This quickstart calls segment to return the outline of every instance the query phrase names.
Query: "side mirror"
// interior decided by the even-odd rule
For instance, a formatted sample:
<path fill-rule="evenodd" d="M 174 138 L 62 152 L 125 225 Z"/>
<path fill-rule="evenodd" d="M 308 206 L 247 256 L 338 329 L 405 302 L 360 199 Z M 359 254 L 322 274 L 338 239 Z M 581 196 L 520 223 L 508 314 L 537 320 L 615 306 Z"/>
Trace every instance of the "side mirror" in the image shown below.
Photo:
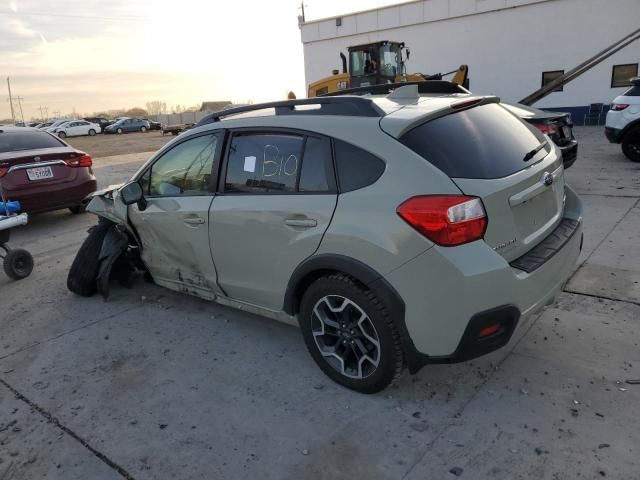
<path fill-rule="evenodd" d="M 144 197 L 142 189 L 138 182 L 130 182 L 122 187 L 119 192 L 123 202 L 125 205 L 129 205 L 143 201 Z"/>

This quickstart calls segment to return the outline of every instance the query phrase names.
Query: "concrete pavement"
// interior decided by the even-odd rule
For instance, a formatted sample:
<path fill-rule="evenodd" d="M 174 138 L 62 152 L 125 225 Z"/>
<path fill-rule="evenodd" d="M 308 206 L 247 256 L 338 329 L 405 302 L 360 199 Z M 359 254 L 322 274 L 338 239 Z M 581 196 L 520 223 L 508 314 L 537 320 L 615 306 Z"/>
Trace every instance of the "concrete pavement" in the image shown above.
<path fill-rule="evenodd" d="M 466 364 L 429 366 L 413 377 L 407 374 L 386 391 L 369 397 L 333 385 L 313 363 L 296 328 L 165 290 L 140 280 L 130 289 L 113 286 L 111 300 L 77 297 L 65 290 L 66 273 L 88 227 L 96 221 L 89 215 L 73 216 L 64 211 L 35 216 L 14 238 L 14 243 L 33 250 L 37 264 L 32 276 L 21 282 L 0 281 L 0 479 L 112 479 L 364 478 L 371 479 L 524 479 L 633 478 L 639 470 L 640 421 L 637 415 L 640 386 L 625 382 L 640 378 L 639 290 L 640 166 L 625 160 L 618 147 L 605 143 L 601 128 L 577 128 L 581 148 L 578 161 L 567 173 L 568 181 L 581 194 L 585 205 L 585 241 L 581 262 L 558 303 L 524 326 L 507 348 Z M 95 160 L 101 184 L 123 181 L 148 155 Z"/>

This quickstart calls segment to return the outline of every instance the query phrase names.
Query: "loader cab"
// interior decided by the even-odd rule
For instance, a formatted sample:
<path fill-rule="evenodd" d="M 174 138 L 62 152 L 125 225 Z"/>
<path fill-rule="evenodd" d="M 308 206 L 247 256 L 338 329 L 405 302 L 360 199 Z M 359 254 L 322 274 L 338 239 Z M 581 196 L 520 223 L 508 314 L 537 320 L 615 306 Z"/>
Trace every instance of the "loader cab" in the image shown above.
<path fill-rule="evenodd" d="M 395 82 L 397 77 L 403 75 L 404 65 L 402 54 L 404 48 L 404 43 L 387 41 L 381 41 L 368 44 L 348 47 L 349 57 L 350 88 Z"/>

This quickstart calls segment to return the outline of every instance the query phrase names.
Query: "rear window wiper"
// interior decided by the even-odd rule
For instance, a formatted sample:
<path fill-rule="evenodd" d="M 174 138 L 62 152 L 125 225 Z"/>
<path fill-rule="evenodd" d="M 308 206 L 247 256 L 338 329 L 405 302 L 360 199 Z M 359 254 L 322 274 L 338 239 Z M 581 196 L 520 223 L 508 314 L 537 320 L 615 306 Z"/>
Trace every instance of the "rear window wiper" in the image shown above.
<path fill-rule="evenodd" d="M 530 151 L 524 156 L 523 161 L 526 162 L 530 160 L 540 151 L 547 146 L 548 143 L 549 142 L 545 141 L 538 146 L 532 150 Z"/>

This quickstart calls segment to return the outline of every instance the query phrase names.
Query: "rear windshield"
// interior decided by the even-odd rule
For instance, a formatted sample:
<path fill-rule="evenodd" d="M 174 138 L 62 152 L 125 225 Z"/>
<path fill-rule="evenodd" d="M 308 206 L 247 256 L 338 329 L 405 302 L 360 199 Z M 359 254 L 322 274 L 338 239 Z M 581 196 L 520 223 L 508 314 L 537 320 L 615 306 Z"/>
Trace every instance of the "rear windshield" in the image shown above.
<path fill-rule="evenodd" d="M 0 153 L 37 149 L 54 148 L 66 146 L 62 142 L 47 133 L 36 131 L 14 132 L 5 132 L 0 133 Z"/>
<path fill-rule="evenodd" d="M 505 177 L 529 166 L 545 156 L 542 150 L 528 161 L 524 160 L 528 153 L 540 146 L 546 138 L 537 130 L 527 124 L 498 104 L 487 104 L 441 117 L 423 124 L 411 130 L 399 140 L 452 178 L 469 178 L 488 179 Z M 543 150 L 549 153 L 551 146 L 547 145 Z"/>
<path fill-rule="evenodd" d="M 628 90 L 623 93 L 623 96 L 640 96 L 640 84 L 632 86 L 629 90 Z"/>

